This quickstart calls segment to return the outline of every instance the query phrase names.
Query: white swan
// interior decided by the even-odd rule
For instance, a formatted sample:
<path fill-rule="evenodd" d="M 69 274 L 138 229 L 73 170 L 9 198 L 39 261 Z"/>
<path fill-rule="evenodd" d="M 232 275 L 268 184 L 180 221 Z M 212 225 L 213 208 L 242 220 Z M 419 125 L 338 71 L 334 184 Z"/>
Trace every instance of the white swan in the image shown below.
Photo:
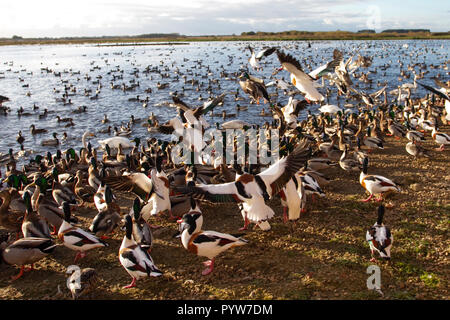
<path fill-rule="evenodd" d="M 324 105 L 319 108 L 319 111 L 323 113 L 333 113 L 342 112 L 342 109 L 335 105 L 331 105 L 327 104 L 328 105 Z"/>
<path fill-rule="evenodd" d="M 83 147 L 87 149 L 88 148 L 86 140 L 88 136 L 93 137 L 95 137 L 94 133 L 90 132 L 91 131 L 86 131 L 83 135 L 82 137 L 82 141 Z"/>
<path fill-rule="evenodd" d="M 241 129 L 245 126 L 251 127 L 251 124 L 242 120 L 232 120 L 222 124 L 222 128 L 225 129 Z"/>
<path fill-rule="evenodd" d="M 98 141 L 102 148 L 105 148 L 105 145 L 108 144 L 110 148 L 118 148 L 120 144 L 123 149 L 131 148 L 135 147 L 134 146 L 131 141 L 127 138 L 119 136 L 115 136 L 117 137 L 113 137 Z"/>

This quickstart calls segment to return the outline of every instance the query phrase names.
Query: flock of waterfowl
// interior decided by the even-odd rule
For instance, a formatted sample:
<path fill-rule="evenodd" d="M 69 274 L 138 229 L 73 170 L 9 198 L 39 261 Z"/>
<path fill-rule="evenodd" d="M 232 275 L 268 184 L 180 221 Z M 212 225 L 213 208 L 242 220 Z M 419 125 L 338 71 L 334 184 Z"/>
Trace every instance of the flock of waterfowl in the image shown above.
<path fill-rule="evenodd" d="M 59 245 L 76 252 L 75 263 L 83 258 L 88 251 L 108 245 L 108 237 L 114 232 L 125 232 L 118 253 L 118 260 L 133 280 L 126 288 L 134 287 L 138 279 L 163 275 L 150 255 L 154 242 L 152 230 L 160 227 L 153 224 L 156 217 L 164 217 L 180 223 L 176 237 L 181 237 L 181 245 L 192 254 L 208 258 L 203 275 L 209 274 L 214 270 L 215 257 L 226 250 L 248 243 L 242 236 L 203 230 L 202 203 L 236 203 L 244 222 L 243 231 L 252 223 L 265 232 L 271 229 L 270 221 L 276 213 L 266 202 L 280 196 L 285 223 L 294 223 L 305 210 L 310 197 L 325 195 L 321 187 L 331 182 L 321 171 L 333 167 L 342 172 L 360 172 L 359 183 L 369 196 L 365 201 L 375 200 L 381 202 L 385 193 L 401 191 L 401 185 L 389 178 L 369 172 L 370 154 L 378 149 L 389 148 L 384 139 L 387 134 L 405 142 L 405 152 L 415 157 L 432 157 L 434 152 L 442 152 L 450 142 L 450 136 L 438 130 L 450 121 L 450 82 L 435 77 L 436 89 L 425 77 L 425 64 L 408 65 L 399 75 L 404 78 L 414 75 L 414 83 L 401 85 L 395 91 L 387 92 L 387 84 L 379 83 L 379 89 L 372 93 L 361 88 L 375 71 L 365 72 L 371 65 L 373 57 L 349 55 L 345 59 L 342 50 L 335 49 L 325 64 L 308 73 L 298 57 L 280 46 L 266 47 L 259 51 L 245 44 L 242 49 L 250 51 L 249 68 L 231 73 L 221 70 L 223 80 L 236 79 L 234 93 L 221 92 L 221 79 L 207 79 L 207 87 L 194 77 L 190 80 L 175 66 L 176 80 L 185 82 L 182 89 L 168 95 L 171 101 L 165 103 L 177 108 L 179 114 L 162 124 L 153 113 L 148 119 L 136 119 L 132 114 L 127 124 L 115 125 L 106 114 L 100 122 L 108 127 L 103 133 L 111 137 L 98 141 L 99 149 L 93 146 L 93 139 L 102 130 L 86 130 L 80 139 L 82 146 L 77 153 L 73 147 L 63 148 L 62 140 L 67 139 L 67 133 L 53 132 L 53 139 L 41 141 L 41 147 L 54 148 L 40 154 L 23 147 L 29 137 L 19 130 L 16 141 L 20 146 L 20 151 L 15 153 L 12 147 L 0 160 L 6 169 L 2 174 L 0 197 L 0 227 L 10 233 L 1 244 L 0 260 L 7 264 L 19 266 L 21 271 L 14 279 L 20 278 L 29 266 L 51 254 Z M 384 205 L 380 204 L 375 225 L 368 227 L 365 241 L 369 241 L 372 259 L 377 251 L 382 259 L 390 259 L 393 237 L 390 229 L 383 224 Z M 248 152 L 249 145 L 259 145 L 261 137 L 272 138 L 269 128 L 278 130 L 280 159 L 271 164 L 249 163 Z M 81 287 L 72 286 L 74 299 L 94 285 L 97 272 L 87 267 L 82 273 Z M 131 91 L 140 85 L 138 81 L 119 84 L 121 73 L 118 67 L 109 73 L 111 90 Z M 223 123 L 208 124 L 208 117 L 226 104 L 234 105 L 239 119 L 225 121 L 229 113 L 222 111 Z M 76 209 L 81 205 L 97 212 L 88 229 L 83 229 L 78 223 Z M 226 129 L 264 129 L 239 146 L 236 137 L 226 135 Z M 243 147 L 246 158 L 225 163 L 223 154 L 212 148 L 213 144 L 224 149 L 229 145 L 236 152 Z M 192 107 L 184 101 L 190 89 L 208 93 L 210 98 L 197 107 Z M 262 126 L 243 119 L 249 107 L 273 119 Z M 273 71 L 270 84 L 255 75 L 266 67 L 265 61 L 273 58 L 278 67 Z M 116 202 L 121 193 L 131 193 L 136 197 L 129 212 L 124 212 Z M 70 107 L 71 97 L 81 90 L 65 82 L 61 102 Z M 173 152 L 181 141 L 192 151 L 177 163 Z M 200 138 L 207 128 L 214 128 L 221 133 L 222 141 Z M 0 112 L 11 118 L 10 99 L 0 95 Z M 76 117 L 63 117 L 55 114 L 58 125 L 68 128 L 75 125 Z M 139 95 L 129 99 L 130 103 L 139 103 L 147 109 L 152 90 L 148 87 L 146 99 Z M 162 81 L 170 70 L 166 67 L 147 67 L 142 73 L 159 73 Z M 95 100 L 100 98 L 103 88 L 98 77 L 96 93 L 84 88 L 83 94 Z M 134 136 L 133 126 L 142 121 L 150 138 Z M 33 123 L 29 128 L 32 136 L 52 132 L 44 128 L 39 128 Z M 425 149 L 420 143 L 425 139 L 432 139 L 436 144 L 436 150 Z M 418 85 L 429 92 L 422 96 L 412 93 Z M 168 90 L 169 83 L 157 82 L 157 90 Z M 73 114 L 86 112 L 86 105 L 72 110 Z M 210 72 L 209 66 L 198 61 L 198 67 Z M 332 96 L 337 98 L 338 105 L 326 103 Z M 19 117 L 29 116 L 21 107 L 17 112 Z M 309 113 L 304 120 L 298 121 L 301 111 Z M 39 117 L 48 117 L 54 110 L 46 110 Z M 315 106 L 319 107 L 317 115 L 309 112 Z M 447 76 L 447 62 L 440 66 Z M 246 100 L 257 106 L 241 106 Z M 168 134 L 176 135 L 176 139 L 167 140 Z M 279 73 L 290 79 L 275 78 Z M 194 135 L 186 134 L 187 128 L 194 131 Z M 340 107 L 341 100 L 345 100 L 344 108 Z M 238 85 L 244 94 L 239 94 Z"/>

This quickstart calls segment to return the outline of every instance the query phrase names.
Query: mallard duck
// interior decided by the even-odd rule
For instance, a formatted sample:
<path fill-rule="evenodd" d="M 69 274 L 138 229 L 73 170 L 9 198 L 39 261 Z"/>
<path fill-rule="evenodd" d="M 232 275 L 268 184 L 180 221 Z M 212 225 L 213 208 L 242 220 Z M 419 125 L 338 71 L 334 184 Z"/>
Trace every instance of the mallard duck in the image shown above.
<path fill-rule="evenodd" d="M 150 252 L 153 245 L 153 237 L 150 226 L 146 222 L 141 216 L 141 204 L 139 198 L 136 198 L 133 203 L 133 206 L 129 216 L 132 216 L 133 225 L 132 230 L 133 228 L 133 239 L 145 250 Z"/>
<path fill-rule="evenodd" d="M 149 276 L 157 277 L 162 275 L 162 273 L 155 265 L 150 255 L 133 239 L 132 232 L 133 227 L 132 224 L 132 219 L 130 215 L 125 215 L 125 222 L 126 234 L 124 237 L 119 252 L 119 261 L 132 278 L 132 282 L 127 286 L 122 288 L 130 288 L 136 286 L 136 280 Z"/>
<path fill-rule="evenodd" d="M 2 200 L 0 208 L 0 225 L 4 228 L 10 231 L 18 233 L 21 231 L 21 227 L 26 207 L 20 206 L 22 207 L 10 206 L 14 195 L 19 193 L 14 188 L 4 189 L 4 190 L 0 191 L 0 199 Z"/>
<path fill-rule="evenodd" d="M 373 151 L 372 150 L 376 148 L 379 149 L 384 149 L 383 143 L 381 139 L 375 137 L 371 137 L 371 130 L 370 126 L 368 127 L 367 128 L 367 134 L 363 139 L 363 144 L 369 148 L 369 153 Z"/>
<path fill-rule="evenodd" d="M 89 230 L 97 236 L 106 239 L 106 235 L 111 234 L 119 224 L 121 220 L 120 209 L 117 205 L 112 204 L 113 200 L 113 196 L 110 188 L 106 185 L 104 196 L 104 202 L 107 206 L 104 208 L 100 207 L 101 211 L 95 216 L 89 228 Z"/>
<path fill-rule="evenodd" d="M 93 198 L 96 193 L 97 190 L 92 187 L 88 185 L 83 184 L 83 178 L 82 173 L 79 169 L 76 173 L 76 177 L 77 181 L 75 185 L 74 192 L 75 190 L 75 195 L 79 198 L 84 202 L 94 202 Z"/>
<path fill-rule="evenodd" d="M 360 176 L 360 183 L 366 191 L 370 192 L 370 197 L 361 201 L 366 202 L 373 198 L 373 194 L 380 194 L 380 197 L 375 200 L 378 201 L 382 201 L 382 194 L 388 191 L 396 191 L 401 192 L 400 185 L 385 177 L 377 175 L 367 175 L 368 169 L 368 158 L 364 158 L 363 167 Z"/>
<path fill-rule="evenodd" d="M 260 79 L 251 76 L 245 72 L 239 77 L 239 84 L 243 91 L 251 96 L 258 105 L 261 98 L 263 98 L 267 104 L 270 100 L 270 99 L 263 81 Z"/>
<path fill-rule="evenodd" d="M 72 226 L 70 223 L 70 218 L 71 214 L 70 210 L 70 206 L 68 202 L 63 202 L 64 220 L 59 229 L 58 234 L 58 238 L 63 244 L 63 245 L 72 250 L 77 251 L 74 261 L 75 264 L 80 258 L 85 257 L 87 251 L 96 248 L 109 246 L 107 243 L 88 232 L 80 228 Z"/>
<path fill-rule="evenodd" d="M 36 129 L 35 125 L 33 124 L 31 125 L 30 126 L 30 131 L 32 135 L 34 135 L 49 132 L 45 129 Z"/>
<path fill-rule="evenodd" d="M 73 268 L 68 267 L 68 271 L 72 272 L 67 280 L 67 284 L 72 296 L 72 299 L 75 300 L 79 298 L 83 295 L 85 295 L 92 291 L 96 286 L 98 282 L 98 275 L 95 269 L 91 268 L 84 268 L 80 270 Z"/>
<path fill-rule="evenodd" d="M 435 143 L 440 144 L 440 148 L 434 149 L 437 151 L 443 151 L 445 147 L 445 145 L 450 145 L 450 135 L 445 133 L 440 132 L 436 131 L 438 130 L 436 126 L 434 126 L 432 131 L 431 135 Z"/>
<path fill-rule="evenodd" d="M 399 139 L 406 136 L 406 131 L 404 127 L 396 123 L 391 119 L 388 119 L 388 128 L 389 134 L 386 135 L 390 136 L 394 136 L 397 139 Z"/>
<path fill-rule="evenodd" d="M 35 237 L 40 238 L 46 238 L 50 239 L 51 237 L 49 227 L 46 221 L 43 217 L 38 216 L 32 208 L 31 201 L 31 195 L 27 190 L 23 195 L 24 200 L 27 206 L 21 228 L 23 234 L 25 238 Z"/>
<path fill-rule="evenodd" d="M 12 277 L 13 280 L 17 280 L 23 275 L 24 271 L 28 271 L 33 270 L 33 264 L 42 259 L 54 251 L 57 245 L 53 240 L 46 238 L 23 238 L 18 240 L 17 240 L 4 249 L 0 249 L 0 260 L 10 265 L 17 265 L 21 266 L 20 273 L 16 276 Z M 31 264 L 31 269 L 25 269 L 25 265 Z"/>
<path fill-rule="evenodd" d="M 238 246 L 246 245 L 248 241 L 242 238 L 227 234 L 211 231 L 202 231 L 203 217 L 201 212 L 192 210 L 184 215 L 183 218 L 178 221 L 180 224 L 179 229 L 181 241 L 185 249 L 199 256 L 207 257 L 209 260 L 203 263 L 209 268 L 203 270 L 202 275 L 208 275 L 213 271 L 215 258 L 219 254 L 231 248 Z"/>
<path fill-rule="evenodd" d="M 57 133 L 55 132 L 51 135 L 53 135 L 54 139 L 46 140 L 42 141 L 41 144 L 43 146 L 56 146 L 60 144 L 59 139 L 57 137 Z"/>
<path fill-rule="evenodd" d="M 75 194 L 68 188 L 63 186 L 62 185 L 58 180 L 58 173 L 56 169 L 54 168 L 52 172 L 53 179 L 52 188 L 52 194 L 53 198 L 58 204 L 61 208 L 63 202 L 65 201 L 71 204 L 72 205 L 78 205 Z"/>
<path fill-rule="evenodd" d="M 415 141 L 411 141 L 406 144 L 405 148 L 407 152 L 415 157 L 415 158 L 420 157 L 424 157 L 431 158 L 431 155 L 428 153 L 429 151 L 422 147 L 418 145 L 417 145 Z"/>
<path fill-rule="evenodd" d="M 362 168 L 361 164 L 356 160 L 349 158 L 347 158 L 348 146 L 347 144 L 345 147 L 345 149 L 339 161 L 340 166 L 343 170 L 348 171 L 360 171 Z"/>
<path fill-rule="evenodd" d="M 380 205 L 378 209 L 378 215 L 377 222 L 371 227 L 367 231 L 366 235 L 366 239 L 369 243 L 370 248 L 372 257 L 370 261 L 375 262 L 376 260 L 374 255 L 376 250 L 379 253 L 381 258 L 386 260 L 390 260 L 391 256 L 390 251 L 392 246 L 393 240 L 393 236 L 390 229 L 383 224 L 383 219 L 385 208 L 383 205 Z"/>

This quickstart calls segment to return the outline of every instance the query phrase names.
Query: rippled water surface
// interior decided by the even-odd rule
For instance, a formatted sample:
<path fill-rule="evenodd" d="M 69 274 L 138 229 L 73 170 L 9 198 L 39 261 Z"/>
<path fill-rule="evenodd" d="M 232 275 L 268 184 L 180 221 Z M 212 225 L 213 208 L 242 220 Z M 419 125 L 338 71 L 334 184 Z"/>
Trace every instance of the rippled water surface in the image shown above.
<path fill-rule="evenodd" d="M 400 82 L 398 78 L 402 69 L 411 74 L 408 65 L 412 65 L 416 73 L 425 72 L 422 82 L 434 85 L 431 78 L 439 74 L 443 79 L 448 80 L 448 71 L 443 68 L 449 60 L 449 41 L 406 41 L 311 41 L 312 47 L 308 49 L 307 42 L 207 42 L 172 45 L 112 46 L 80 45 L 54 45 L 12 46 L 0 47 L 0 94 L 11 98 L 3 105 L 12 108 L 8 116 L 0 115 L 0 153 L 7 153 L 9 148 L 19 151 L 19 145 L 15 140 L 20 129 L 25 137 L 25 149 L 33 149 L 36 154 L 75 146 L 77 151 L 81 146 L 81 136 L 88 129 L 97 133 L 92 143 L 97 146 L 97 141 L 112 135 L 98 133 L 102 129 L 128 122 L 131 115 L 143 121 L 134 125 L 130 139 L 136 137 L 147 138 L 152 136 L 142 124 L 153 111 L 161 124 L 178 114 L 175 108 L 159 105 L 165 101 L 171 101 L 170 93 L 176 91 L 184 94 L 183 100 L 192 105 L 201 105 L 210 95 L 216 96 L 224 92 L 234 92 L 240 87 L 234 73 L 250 67 L 247 61 L 250 54 L 246 47 L 248 43 L 257 50 L 267 46 L 278 46 L 297 57 L 307 73 L 331 59 L 333 50 L 337 48 L 343 51 L 345 60 L 353 53 L 374 57 L 372 66 L 366 69 L 359 68 L 356 73 L 372 71 L 368 78 L 372 80 L 372 85 L 359 82 L 359 89 L 369 93 L 379 90 L 381 83 L 387 82 L 389 90 L 396 89 L 399 84 L 413 81 L 413 76 Z M 223 110 L 237 116 L 224 119 L 220 116 L 207 115 L 206 119 L 212 124 L 238 118 L 257 124 L 262 124 L 272 118 L 259 116 L 262 107 L 268 110 L 268 105 L 249 104 L 249 98 L 239 89 L 239 95 L 245 99 L 236 102 L 234 94 L 228 94 L 223 105 L 214 110 L 215 114 L 221 114 Z M 269 82 L 273 71 L 280 66 L 276 55 L 271 55 L 262 62 L 263 71 L 250 70 L 250 73 Z M 60 139 L 63 132 L 67 132 L 69 139 L 58 147 L 42 147 L 40 141 L 52 138 L 52 132 L 57 132 Z M 60 101 L 64 92 L 64 87 L 76 87 L 76 92 L 69 91 L 72 104 L 68 105 Z M 75 126 L 68 129 L 56 121 L 56 116 L 73 118 Z M 133 91 L 125 91 L 111 88 L 111 82 L 116 85 L 140 84 Z M 48 133 L 32 136 L 30 132 L 30 124 L 35 124 L 37 128 L 46 128 Z M 144 108 L 141 103 L 128 100 L 139 95 L 140 99 L 149 98 L 148 106 Z M 330 87 L 329 103 L 336 103 L 336 87 Z M 280 91 L 277 100 L 284 105 L 289 98 Z M 412 92 L 413 97 L 427 94 L 421 87 Z M 200 91 L 184 80 L 199 80 Z M 237 113 L 235 107 L 238 102 L 242 106 L 248 106 L 248 110 Z M 78 114 L 72 112 L 81 106 L 87 106 L 87 112 Z M 288 79 L 287 71 L 282 71 L 274 77 Z M 166 89 L 158 90 L 157 82 L 170 84 Z M 17 111 L 21 106 L 28 115 L 18 117 Z M 105 113 L 110 120 L 110 124 L 101 124 Z M 50 112 L 46 118 L 39 119 L 45 108 Z M 222 71 L 228 73 L 230 80 L 220 76 Z M 315 112 L 320 105 L 313 105 L 310 111 Z M 92 91 L 89 97 L 84 94 L 85 89 Z M 159 138 L 169 139 L 169 136 L 155 135 Z M 300 118 L 306 117 L 306 111 L 302 111 Z M 273 93 L 276 89 L 270 86 L 269 93 Z M 98 89 L 98 99 L 92 99 Z M 325 88 L 319 88 L 321 92 L 325 95 Z M 346 102 L 340 98 L 341 107 Z M 32 110 L 35 103 L 39 110 Z M 145 93 L 150 87 L 153 93 Z M 154 72 L 144 72 L 146 68 Z"/>

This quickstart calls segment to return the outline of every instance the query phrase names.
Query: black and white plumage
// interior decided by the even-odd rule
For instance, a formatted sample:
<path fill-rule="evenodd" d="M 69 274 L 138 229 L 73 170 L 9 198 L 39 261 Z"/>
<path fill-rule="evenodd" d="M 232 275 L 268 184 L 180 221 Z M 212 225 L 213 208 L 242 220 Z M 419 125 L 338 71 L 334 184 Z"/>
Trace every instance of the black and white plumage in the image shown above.
<path fill-rule="evenodd" d="M 177 191 L 191 195 L 196 199 L 216 203 L 234 202 L 241 203 L 249 221 L 259 223 L 268 220 L 274 216 L 274 211 L 264 202 L 279 193 L 286 184 L 304 164 L 310 153 L 307 146 L 307 142 L 303 141 L 297 148 L 286 157 L 281 159 L 262 172 L 256 175 L 246 173 L 239 176 L 237 181 L 223 184 L 189 186 L 176 188 Z M 270 229 L 270 224 L 265 229 Z"/>
<path fill-rule="evenodd" d="M 264 84 L 263 80 L 257 78 L 249 75 L 248 73 L 244 72 L 239 78 L 239 83 L 241 88 L 244 92 L 248 94 L 259 104 L 259 100 L 262 98 L 267 102 L 271 101 L 266 88 Z"/>
<path fill-rule="evenodd" d="M 383 224 L 383 220 L 385 209 L 384 205 L 380 205 L 378 209 L 378 218 L 376 223 L 371 227 L 367 230 L 366 237 L 366 242 L 368 240 L 371 251 L 372 258 L 371 261 L 374 262 L 375 260 L 374 254 L 376 250 L 382 259 L 390 260 L 391 256 L 391 249 L 393 241 L 393 237 L 390 228 L 389 228 Z"/>
<path fill-rule="evenodd" d="M 277 55 L 283 69 L 290 72 L 290 76 L 292 84 L 305 95 L 305 99 L 309 101 L 321 102 L 325 100 L 325 98 L 315 87 L 313 82 L 315 79 L 303 71 L 303 70 L 300 64 L 293 56 L 289 55 L 277 50 Z"/>
<path fill-rule="evenodd" d="M 151 257 L 146 250 L 145 250 L 133 239 L 132 232 L 132 219 L 130 215 L 126 215 L 125 220 L 126 234 L 123 239 L 119 252 L 119 261 L 132 278 L 132 283 L 124 288 L 136 287 L 136 280 L 146 277 L 157 277 L 162 275 L 162 273 L 155 265 Z"/>
<path fill-rule="evenodd" d="M 250 50 L 251 56 L 248 60 L 251 66 L 256 70 L 261 70 L 262 68 L 260 64 L 259 63 L 263 57 L 266 57 L 271 55 L 276 49 L 275 47 L 271 47 L 265 48 L 256 53 L 250 45 L 249 44 L 246 48 Z"/>
<path fill-rule="evenodd" d="M 317 68 L 308 74 L 312 77 L 312 78 L 316 80 L 330 73 L 334 73 L 335 72 L 335 68 L 339 65 L 343 58 L 343 57 L 342 53 L 338 50 L 336 48 L 333 52 L 333 60 L 329 61 L 328 63 Z"/>
<path fill-rule="evenodd" d="M 92 249 L 102 247 L 107 247 L 109 243 L 107 243 L 88 232 L 80 228 L 72 226 L 69 221 L 70 221 L 70 206 L 68 202 L 63 202 L 64 220 L 60 227 L 58 232 L 58 236 L 59 240 L 63 243 L 63 245 L 72 250 L 77 251 L 77 254 L 75 258 L 75 262 L 82 258 L 86 255 L 85 252 Z"/>
<path fill-rule="evenodd" d="M 248 243 L 248 241 L 238 236 L 212 231 L 202 231 L 203 218 L 202 214 L 194 202 L 191 202 L 192 206 L 190 211 L 184 215 L 182 219 L 178 221 L 180 223 L 178 236 L 180 237 L 184 248 L 197 255 L 207 257 L 209 260 L 203 263 L 209 268 L 203 270 L 202 275 L 208 275 L 213 271 L 215 258 L 219 254 L 231 248 L 244 245 Z"/>

